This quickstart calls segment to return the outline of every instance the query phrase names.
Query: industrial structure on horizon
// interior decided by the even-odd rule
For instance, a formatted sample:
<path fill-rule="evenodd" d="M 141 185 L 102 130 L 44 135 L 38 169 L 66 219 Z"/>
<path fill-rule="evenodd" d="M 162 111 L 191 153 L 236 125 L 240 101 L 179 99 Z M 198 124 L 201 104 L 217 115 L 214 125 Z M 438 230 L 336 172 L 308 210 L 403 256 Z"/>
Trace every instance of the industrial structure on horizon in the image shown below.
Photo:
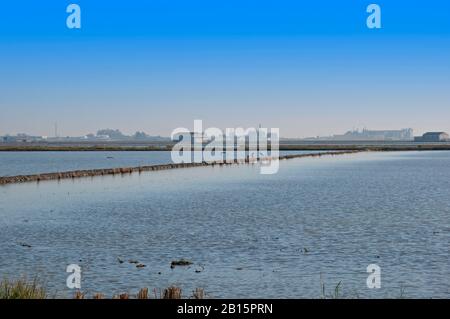
<path fill-rule="evenodd" d="M 336 141 L 414 141 L 413 129 L 409 128 L 398 130 L 367 130 L 369 129 L 357 130 L 359 129 L 349 131 L 344 134 L 339 135 L 335 135 L 328 137 L 318 137 L 313 139 L 325 140 Z"/>
<path fill-rule="evenodd" d="M 428 132 L 422 135 L 423 136 L 415 137 L 414 140 L 416 142 L 450 142 L 450 137 L 447 133 L 443 132 Z"/>
<path fill-rule="evenodd" d="M 410 141 L 414 140 L 413 129 L 409 128 L 398 130 L 372 130 L 364 129 L 361 131 L 357 130 L 349 131 L 343 135 L 334 135 L 334 139 L 339 140 L 377 140 L 381 141 L 385 140 L 392 141 Z"/>

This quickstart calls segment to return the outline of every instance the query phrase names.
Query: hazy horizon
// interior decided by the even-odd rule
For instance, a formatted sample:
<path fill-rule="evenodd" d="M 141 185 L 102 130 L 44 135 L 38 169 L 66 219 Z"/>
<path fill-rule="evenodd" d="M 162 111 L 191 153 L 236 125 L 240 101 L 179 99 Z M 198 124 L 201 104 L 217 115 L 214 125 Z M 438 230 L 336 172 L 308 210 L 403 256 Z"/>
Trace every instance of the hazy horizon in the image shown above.
<path fill-rule="evenodd" d="M 365 22 L 367 1 L 320 1 L 303 5 L 296 1 L 229 1 L 220 3 L 203 0 L 185 2 L 177 0 L 169 3 L 162 1 L 123 3 L 76 1 L 82 9 L 82 30 L 68 30 L 65 24 L 67 3 L 29 1 L 3 4 L 0 13 L 0 135 L 20 133 L 54 136 L 54 122 L 58 122 L 59 136 L 80 136 L 104 128 L 117 128 L 128 135 L 141 130 L 151 135 L 167 136 L 177 127 L 192 128 L 194 119 L 203 119 L 205 127 L 278 127 L 282 137 L 308 137 L 341 134 L 353 128 L 386 129 L 413 128 L 417 136 L 427 131 L 450 131 L 450 34 L 449 3 L 442 0 L 429 1 L 426 7 L 414 5 L 415 1 L 376 1 L 382 8 L 382 30 L 368 30 Z"/>
<path fill-rule="evenodd" d="M 29 136 L 43 136 L 51 138 L 56 137 L 62 138 L 67 137 L 82 137 L 91 134 L 96 135 L 98 131 L 105 130 L 115 130 L 118 128 L 110 127 L 101 128 L 88 132 L 83 133 L 85 134 L 73 135 L 61 134 L 58 127 L 57 137 L 55 134 L 55 129 L 53 126 L 53 132 L 47 135 L 45 134 L 35 134 L 28 132 L 24 131 L 20 131 L 12 133 L 0 134 L 0 136 L 14 136 L 20 134 L 25 134 Z M 354 127 L 341 132 L 335 132 L 331 134 L 327 135 L 321 135 L 315 136 L 311 135 L 307 136 L 288 136 L 280 135 L 281 138 L 312 138 L 323 137 L 321 138 L 331 137 L 334 135 L 341 135 L 346 133 L 350 131 L 361 131 L 365 129 L 372 131 L 385 130 L 395 130 L 410 129 L 406 127 L 388 128 L 382 128 Z M 146 131 L 138 129 L 134 131 L 125 132 L 119 129 L 118 130 L 125 136 L 132 136 L 138 132 L 145 132 L 148 136 L 155 137 L 159 136 L 163 138 L 170 138 L 171 132 L 165 135 L 163 134 L 152 134 Z M 421 135 L 426 131 L 418 133 L 413 129 L 415 136 Z M 193 131 L 193 127 L 187 125 L 185 128 Z M 428 130 L 427 132 L 431 132 L 442 131 L 444 130 Z M 226 128 L 219 127 L 224 132 Z M 253 128 L 257 128 L 258 126 L 254 124 Z M 203 129 L 210 127 L 211 126 L 204 126 Z M 246 129 L 251 127 L 241 127 Z M 236 128 L 240 126 L 236 126 L 232 128 Z M 271 127 L 265 127 L 269 129 Z"/>

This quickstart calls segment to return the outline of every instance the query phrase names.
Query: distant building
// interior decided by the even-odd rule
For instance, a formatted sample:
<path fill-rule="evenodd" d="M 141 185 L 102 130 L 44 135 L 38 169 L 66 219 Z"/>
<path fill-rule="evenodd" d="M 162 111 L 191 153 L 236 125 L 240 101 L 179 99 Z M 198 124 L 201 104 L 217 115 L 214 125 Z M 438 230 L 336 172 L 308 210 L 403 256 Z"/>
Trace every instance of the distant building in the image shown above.
<path fill-rule="evenodd" d="M 14 136 L 8 135 L 4 136 L 0 138 L 0 141 L 4 143 L 24 143 L 39 142 L 47 140 L 47 136 L 32 136 L 22 133 L 21 133 Z"/>
<path fill-rule="evenodd" d="M 99 134 L 95 136 L 95 139 L 102 140 L 109 140 L 111 139 L 109 135 L 105 134 Z"/>
<path fill-rule="evenodd" d="M 332 140 L 349 141 L 368 141 L 372 140 L 381 141 L 410 141 L 414 140 L 413 130 L 410 127 L 405 129 L 397 130 L 370 130 L 364 129 L 361 131 L 357 130 L 349 131 L 342 135 L 335 135 L 329 139 Z"/>
<path fill-rule="evenodd" d="M 415 139 L 413 139 L 417 142 L 441 142 L 450 141 L 450 137 L 447 133 L 443 132 L 428 132 L 419 137 L 415 137 Z"/>
<path fill-rule="evenodd" d="M 107 137 L 107 139 L 118 140 L 128 139 L 129 137 L 123 134 L 120 130 L 116 129 L 103 129 L 97 131 L 97 137 L 101 137 L 101 139 L 105 139 L 106 135 Z"/>

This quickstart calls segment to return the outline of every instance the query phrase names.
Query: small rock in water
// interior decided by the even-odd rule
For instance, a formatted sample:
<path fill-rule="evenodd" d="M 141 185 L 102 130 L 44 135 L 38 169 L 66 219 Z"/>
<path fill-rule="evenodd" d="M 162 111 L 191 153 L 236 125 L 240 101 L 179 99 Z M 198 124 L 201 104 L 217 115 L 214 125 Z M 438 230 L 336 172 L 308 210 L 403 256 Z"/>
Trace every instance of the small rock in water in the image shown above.
<path fill-rule="evenodd" d="M 171 268 L 175 268 L 177 266 L 187 266 L 192 264 L 192 262 L 188 260 L 183 259 L 179 259 L 181 260 L 173 261 L 171 263 Z"/>

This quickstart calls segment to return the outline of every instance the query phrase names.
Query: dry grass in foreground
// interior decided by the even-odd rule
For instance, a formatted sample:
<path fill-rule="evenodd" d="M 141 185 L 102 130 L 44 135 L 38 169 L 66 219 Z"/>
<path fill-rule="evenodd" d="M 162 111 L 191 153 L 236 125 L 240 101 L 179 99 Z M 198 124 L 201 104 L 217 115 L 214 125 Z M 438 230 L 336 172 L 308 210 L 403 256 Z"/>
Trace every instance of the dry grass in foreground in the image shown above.
<path fill-rule="evenodd" d="M 150 295 L 148 288 L 142 288 L 137 294 L 133 294 L 125 293 L 112 296 L 112 299 L 205 299 L 205 294 L 203 289 L 198 288 L 193 292 L 191 296 L 186 297 L 182 295 L 182 290 L 178 287 L 172 286 L 165 289 L 161 292 L 159 292 L 155 289 Z M 90 297 L 79 291 L 74 294 L 74 299 L 88 299 Z M 94 294 L 90 299 L 108 299 L 108 297 L 103 294 Z"/>
<path fill-rule="evenodd" d="M 28 282 L 24 279 L 19 280 L 15 281 L 4 280 L 0 282 L 0 299 L 44 299 L 48 298 L 46 290 L 35 280 Z"/>
<path fill-rule="evenodd" d="M 74 294 L 73 299 L 110 299 L 108 298 L 117 299 L 205 299 L 205 294 L 203 289 L 197 288 L 191 295 L 186 297 L 182 295 L 182 290 L 178 287 L 172 286 L 158 292 L 156 289 L 150 294 L 148 288 L 143 288 L 136 294 L 123 293 L 109 297 L 99 293 L 89 296 L 79 290 Z M 44 287 L 40 285 L 38 281 L 34 280 L 30 282 L 24 279 L 14 281 L 4 280 L 0 281 L 0 299 L 44 299 L 51 298 Z"/>

